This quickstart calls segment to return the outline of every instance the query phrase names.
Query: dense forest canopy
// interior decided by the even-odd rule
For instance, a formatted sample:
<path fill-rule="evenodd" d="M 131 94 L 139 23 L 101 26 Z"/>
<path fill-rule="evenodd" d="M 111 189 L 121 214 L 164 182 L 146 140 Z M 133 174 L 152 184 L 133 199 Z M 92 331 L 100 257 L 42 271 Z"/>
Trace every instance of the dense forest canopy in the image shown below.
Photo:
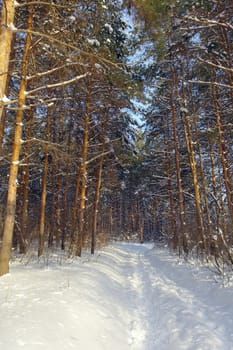
<path fill-rule="evenodd" d="M 185 1 L 181 0 L 130 1 L 90 0 L 22 1 L 3 0 L 1 4 L 0 51 L 0 212 L 0 276 L 8 271 L 12 247 L 23 254 L 37 246 L 39 256 L 43 255 L 45 247 L 59 247 L 71 255 L 80 255 L 84 246 L 94 253 L 96 245 L 114 239 L 162 240 L 185 257 L 194 252 L 202 258 L 214 258 L 217 265 L 221 261 L 232 264 L 233 222 L 232 151 L 233 73 L 233 1 L 215 0 Z M 138 122 L 139 115 L 143 125 Z"/>

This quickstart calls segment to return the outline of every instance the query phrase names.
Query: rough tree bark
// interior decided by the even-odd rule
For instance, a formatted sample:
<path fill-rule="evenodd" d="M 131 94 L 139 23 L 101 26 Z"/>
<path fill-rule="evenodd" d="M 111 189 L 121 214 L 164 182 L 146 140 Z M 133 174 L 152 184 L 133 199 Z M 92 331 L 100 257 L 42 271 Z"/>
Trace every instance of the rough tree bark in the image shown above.
<path fill-rule="evenodd" d="M 2 245 L 0 253 L 0 276 L 5 274 L 9 272 L 9 264 L 11 252 L 13 234 L 15 217 L 16 205 L 17 184 L 17 180 L 19 165 L 20 154 L 22 139 L 21 141 L 22 131 L 23 112 L 26 96 L 27 78 L 26 80 L 27 72 L 27 65 L 31 44 L 31 35 L 29 32 L 26 37 L 25 47 L 22 62 L 22 75 L 20 85 L 18 101 L 18 107 L 16 115 L 14 135 L 13 146 L 10 168 L 9 172 L 8 191 L 6 207 L 6 211 L 3 232 L 3 236 Z M 30 5 L 30 11 L 28 16 L 28 20 L 27 27 L 29 31 L 32 29 L 33 17 L 33 11 Z"/>
<path fill-rule="evenodd" d="M 198 174 L 194 146 L 191 128 L 191 123 L 190 119 L 191 119 L 190 115 L 186 112 L 183 111 L 182 115 L 183 115 L 184 130 L 187 148 L 189 159 L 192 176 L 195 200 L 196 211 L 196 215 L 198 227 L 197 241 L 197 246 L 201 248 L 201 250 L 206 250 L 206 241 L 204 225 L 203 220 L 203 213 L 201 199 L 199 183 L 198 178 Z"/>
<path fill-rule="evenodd" d="M 41 194 L 40 213 L 40 217 L 39 234 L 38 253 L 38 257 L 39 257 L 43 254 L 44 248 L 44 242 L 45 222 L 46 198 L 47 196 L 47 180 L 49 165 L 49 153 L 48 144 L 50 137 L 50 110 L 48 110 L 46 132 L 46 141 L 44 148 L 44 162 L 43 166 L 42 185 Z"/>
<path fill-rule="evenodd" d="M 2 100 L 5 94 L 7 83 L 8 70 L 10 58 L 11 47 L 11 43 L 14 25 L 13 27 L 15 11 L 15 0 L 3 0 L 1 17 L 0 30 L 0 122 L 4 108 L 4 104 Z"/>
<path fill-rule="evenodd" d="M 89 143 L 89 134 L 90 112 L 90 81 L 88 81 L 87 85 L 87 89 L 86 110 L 84 124 L 84 129 L 83 138 L 81 163 L 80 172 L 81 185 L 80 192 L 80 196 L 79 219 L 79 227 L 77 240 L 76 247 L 76 255 L 80 257 L 82 252 L 83 240 L 84 218 L 84 213 L 86 206 L 87 179 L 87 162 Z"/>
<path fill-rule="evenodd" d="M 179 251 L 179 255 L 181 252 L 182 247 L 183 249 L 187 254 L 186 248 L 187 250 L 186 233 L 185 213 L 184 200 L 182 184 L 181 173 L 179 154 L 179 144 L 177 132 L 177 118 L 175 109 L 173 92 L 171 91 L 170 101 L 170 105 L 172 117 L 173 137 L 174 146 L 175 160 L 176 175 L 177 181 L 178 200 L 179 220 L 180 226 L 177 231 L 178 234 L 177 237 Z"/>
<path fill-rule="evenodd" d="M 93 214 L 92 232 L 91 241 L 91 254 L 94 254 L 96 243 L 97 222 L 98 214 L 98 207 L 100 195 L 100 191 L 102 179 L 102 171 L 103 165 L 104 155 L 102 155 L 100 158 L 97 171 L 97 175 L 95 193 L 94 205 Z M 102 152 L 103 154 L 104 149 L 104 144 L 103 147 Z"/>

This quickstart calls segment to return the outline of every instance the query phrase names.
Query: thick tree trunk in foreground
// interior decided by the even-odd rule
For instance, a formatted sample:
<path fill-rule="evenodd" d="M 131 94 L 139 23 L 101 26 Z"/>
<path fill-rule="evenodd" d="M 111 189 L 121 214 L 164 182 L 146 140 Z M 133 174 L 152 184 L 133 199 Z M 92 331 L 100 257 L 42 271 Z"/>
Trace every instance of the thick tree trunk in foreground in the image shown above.
<path fill-rule="evenodd" d="M 0 253 L 0 276 L 5 274 L 9 272 L 9 265 L 12 243 L 13 234 L 15 217 L 16 205 L 17 184 L 17 180 L 19 165 L 19 160 L 21 147 L 21 143 L 23 112 L 23 107 L 25 103 L 26 95 L 25 93 L 27 84 L 26 76 L 27 74 L 27 61 L 30 49 L 31 43 L 31 34 L 27 34 L 24 53 L 22 63 L 22 76 L 20 86 L 18 102 L 18 107 L 16 115 L 15 128 L 14 138 L 13 143 L 13 148 L 10 169 L 9 174 L 8 191 L 5 220 L 4 224 L 2 245 Z M 28 19 L 28 29 L 32 30 L 32 25 L 33 14 L 31 10 Z"/>
<path fill-rule="evenodd" d="M 14 19 L 15 9 L 15 0 L 3 0 L 1 17 L 0 30 L 0 101 L 4 97 L 6 89 L 9 63 L 11 48 L 12 32 Z M 0 102 L 0 122 L 2 115 L 4 108 L 4 104 Z"/>

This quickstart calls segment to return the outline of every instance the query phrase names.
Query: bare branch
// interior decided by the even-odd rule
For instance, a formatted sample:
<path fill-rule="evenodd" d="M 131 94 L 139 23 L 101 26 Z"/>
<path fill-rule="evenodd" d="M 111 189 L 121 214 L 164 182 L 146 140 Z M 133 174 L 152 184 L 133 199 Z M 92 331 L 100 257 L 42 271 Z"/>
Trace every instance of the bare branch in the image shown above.
<path fill-rule="evenodd" d="M 42 91 L 41 90 L 54 88 L 64 86 L 72 83 L 86 77 L 87 76 L 91 74 L 89 73 L 85 73 L 85 74 L 78 76 L 75 77 L 69 80 L 60 82 L 53 84 L 48 84 L 34 89 L 30 91 L 27 91 L 25 92 L 26 96 L 30 95 L 38 91 Z"/>
<path fill-rule="evenodd" d="M 210 82 L 206 81 L 194 80 L 196 81 L 192 80 L 187 80 L 189 81 L 185 81 L 192 84 L 196 84 L 209 85 L 218 86 L 228 88 L 233 89 L 233 86 L 229 85 L 216 82 Z"/>
<path fill-rule="evenodd" d="M 57 4 L 53 2 L 39 1 L 28 1 L 30 2 L 19 3 L 18 2 L 16 6 L 15 7 L 17 8 L 26 6 L 37 5 L 51 6 L 59 8 L 70 8 L 73 6 L 66 6 Z M 73 7 L 75 7 L 74 5 Z"/>
<path fill-rule="evenodd" d="M 43 140 L 44 139 L 40 139 L 33 137 L 31 138 L 30 138 L 26 140 L 21 140 L 22 145 L 23 144 L 33 142 L 41 144 L 46 144 L 54 147 L 61 148 L 62 148 L 62 144 L 61 146 L 60 144 L 49 141 Z"/>
<path fill-rule="evenodd" d="M 212 26 L 220 26 L 229 29 L 233 30 L 233 26 L 229 23 L 227 22 L 225 23 L 214 20 L 206 19 L 208 18 L 202 19 L 198 19 L 200 18 L 187 16 L 183 18 L 185 19 L 183 20 L 187 21 L 191 21 L 197 23 L 206 24 Z"/>
<path fill-rule="evenodd" d="M 27 79 L 27 81 L 37 78 L 39 78 L 53 73 L 61 69 L 65 68 L 69 66 L 76 65 L 80 65 L 80 62 L 70 62 L 68 63 L 63 65 L 59 67 L 57 67 L 47 71 L 39 73 L 39 72 L 32 76 L 28 76 Z"/>
<path fill-rule="evenodd" d="M 48 39 L 48 40 L 59 44 L 63 46 L 63 47 L 67 47 L 79 52 L 81 54 L 85 56 L 91 57 L 103 62 L 106 64 L 113 66 L 119 69 L 122 69 L 123 63 L 116 63 L 109 60 L 103 57 L 101 57 L 92 53 L 81 49 L 74 45 L 70 44 L 66 42 L 55 38 L 50 35 L 43 33 L 31 30 L 23 29 L 15 29 L 14 32 L 24 33 L 28 33 Z"/>
<path fill-rule="evenodd" d="M 4 98 L 3 98 L 1 99 L 0 100 L 0 106 L 5 106 L 19 102 L 18 101 L 18 99 L 11 100 L 9 99 L 4 100 Z"/>
<path fill-rule="evenodd" d="M 214 67 L 217 68 L 232 72 L 233 74 L 233 68 L 226 67 L 221 65 L 216 64 L 210 61 L 205 60 L 199 57 L 197 57 L 198 60 Z"/>
<path fill-rule="evenodd" d="M 111 150 L 109 151 L 104 152 L 100 154 L 99 154 L 96 156 L 85 162 L 86 164 L 87 165 L 91 163 L 95 160 L 101 157 L 111 153 L 114 151 Z"/>

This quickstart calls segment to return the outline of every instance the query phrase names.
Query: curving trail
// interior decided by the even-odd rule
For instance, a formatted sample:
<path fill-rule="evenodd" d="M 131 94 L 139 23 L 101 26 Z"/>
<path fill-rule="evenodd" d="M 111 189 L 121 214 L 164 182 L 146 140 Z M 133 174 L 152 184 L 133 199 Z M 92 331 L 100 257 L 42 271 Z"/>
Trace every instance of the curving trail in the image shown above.
<path fill-rule="evenodd" d="M 233 350 L 233 287 L 222 288 L 221 284 L 215 282 L 209 270 L 193 265 L 181 264 L 164 249 L 156 248 L 152 245 L 118 243 L 106 248 L 93 257 L 86 255 L 81 259 L 70 261 L 59 255 L 49 255 L 39 262 L 32 258 L 25 264 L 16 260 L 12 266 L 10 274 L 0 278 L 0 349 L 9 350 L 68 350 L 72 349 L 83 350 Z"/>

